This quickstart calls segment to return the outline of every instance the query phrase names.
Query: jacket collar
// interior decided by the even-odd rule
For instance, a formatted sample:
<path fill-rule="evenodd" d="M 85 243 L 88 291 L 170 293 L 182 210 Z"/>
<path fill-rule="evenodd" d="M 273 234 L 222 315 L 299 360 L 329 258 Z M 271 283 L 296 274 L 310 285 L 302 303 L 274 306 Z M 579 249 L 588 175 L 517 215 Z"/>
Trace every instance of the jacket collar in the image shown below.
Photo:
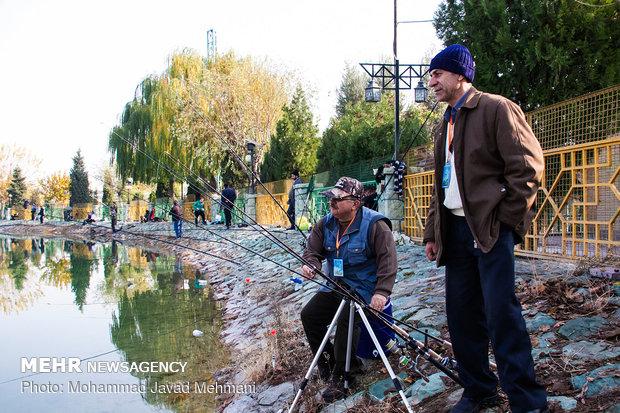
<path fill-rule="evenodd" d="M 453 119 L 455 122 L 457 117 L 460 109 L 464 107 L 468 109 L 477 106 L 478 98 L 473 105 L 475 106 L 467 106 L 472 104 L 472 96 L 478 91 L 472 86 L 459 100 L 454 106 L 455 107 L 449 106 L 447 107 L 444 113 L 444 121 L 449 122 L 451 116 Z"/>
<path fill-rule="evenodd" d="M 464 108 L 471 109 L 476 108 L 482 95 L 482 92 L 478 91 L 475 87 L 472 86 L 469 91 L 469 92 L 465 101 L 462 105 L 461 107 Z"/>

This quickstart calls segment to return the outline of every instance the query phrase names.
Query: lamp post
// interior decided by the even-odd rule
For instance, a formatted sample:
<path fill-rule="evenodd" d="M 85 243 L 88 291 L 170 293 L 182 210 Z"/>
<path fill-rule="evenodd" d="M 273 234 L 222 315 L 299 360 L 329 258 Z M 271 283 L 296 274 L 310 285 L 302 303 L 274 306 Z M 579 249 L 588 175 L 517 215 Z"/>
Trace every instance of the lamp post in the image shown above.
<path fill-rule="evenodd" d="M 417 85 L 414 89 L 416 103 L 426 102 L 428 90 L 424 87 L 422 80 L 423 76 L 428 72 L 429 64 L 400 64 L 398 59 L 397 50 L 397 0 L 394 0 L 394 39 L 393 44 L 394 60 L 394 64 L 364 63 L 359 63 L 370 77 L 370 81 L 365 90 L 365 97 L 367 102 L 376 102 L 380 101 L 381 95 L 381 90 L 395 90 L 395 117 L 394 160 L 398 160 L 400 133 L 399 115 L 400 109 L 400 90 L 408 90 L 412 89 L 413 79 L 419 79 Z M 428 22 L 428 19 L 423 21 L 410 21 L 402 23 L 413 23 Z M 376 80 L 380 80 L 380 84 L 377 84 Z"/>

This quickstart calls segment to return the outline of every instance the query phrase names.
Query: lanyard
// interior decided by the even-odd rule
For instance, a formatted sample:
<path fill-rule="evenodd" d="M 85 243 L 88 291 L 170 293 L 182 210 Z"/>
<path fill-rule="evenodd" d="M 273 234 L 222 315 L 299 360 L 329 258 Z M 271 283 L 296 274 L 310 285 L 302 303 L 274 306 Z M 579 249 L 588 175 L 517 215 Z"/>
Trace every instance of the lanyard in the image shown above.
<path fill-rule="evenodd" d="M 339 230 L 336 239 L 336 246 L 337 256 L 339 256 L 339 248 L 341 241 L 342 238 L 340 237 Z M 348 230 L 355 218 L 354 216 L 353 218 L 349 223 L 345 230 L 344 229 L 343 238 L 346 234 L 347 229 Z"/>
<path fill-rule="evenodd" d="M 452 154 L 451 145 L 452 147 L 452 142 L 454 130 L 454 125 L 452 116 L 450 116 L 450 118 L 448 126 L 446 154 L 446 163 L 449 163 L 451 152 Z"/>

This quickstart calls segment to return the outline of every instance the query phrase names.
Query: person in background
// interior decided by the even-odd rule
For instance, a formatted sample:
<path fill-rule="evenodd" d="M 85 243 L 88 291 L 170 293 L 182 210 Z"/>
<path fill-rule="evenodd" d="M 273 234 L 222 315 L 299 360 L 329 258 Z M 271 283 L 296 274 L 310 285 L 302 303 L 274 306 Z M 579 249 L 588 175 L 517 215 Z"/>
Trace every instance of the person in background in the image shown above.
<path fill-rule="evenodd" d="M 362 205 L 370 209 L 377 211 L 377 196 L 376 187 L 372 185 L 364 185 L 364 194 L 362 200 Z"/>
<path fill-rule="evenodd" d="M 450 45 L 431 60 L 429 85 L 434 91 L 439 101 L 448 103 L 442 126 L 435 138 L 434 167 L 434 184 L 424 232 L 425 252 L 429 260 L 437 260 L 437 266 L 445 265 L 446 310 L 451 341 L 464 391 L 461 398 L 452 409 L 452 413 L 472 413 L 498 404 L 498 378 L 489 368 L 488 349 L 491 342 L 496 361 L 500 384 L 509 399 L 511 411 L 515 413 L 535 413 L 548 412 L 545 387 L 536 381 L 530 340 L 515 290 L 514 244 L 521 242 L 534 217 L 532 209 L 544 168 L 542 150 L 520 108 L 508 99 L 476 90 L 472 85 L 476 68 L 473 59 L 465 45 Z"/>
<path fill-rule="evenodd" d="M 41 206 L 39 209 L 38 215 L 40 220 L 41 225 L 42 224 L 44 220 L 45 214 L 44 206 Z"/>
<path fill-rule="evenodd" d="M 37 212 L 37 208 L 35 204 L 33 202 L 31 205 L 31 220 L 34 221 L 37 215 L 36 212 Z"/>
<path fill-rule="evenodd" d="M 204 204 L 204 200 L 201 196 L 193 205 L 193 209 L 195 217 L 195 225 L 198 226 L 199 217 L 203 218 L 202 219 L 202 223 L 205 224 L 205 213 L 204 208 L 205 208 Z"/>
<path fill-rule="evenodd" d="M 295 223 L 295 195 L 294 186 L 302 183 L 298 170 L 292 170 L 290 178 L 294 180 L 293 185 L 289 191 L 287 204 L 288 204 L 287 214 L 291 225 L 288 229 L 293 230 L 296 228 Z"/>
<path fill-rule="evenodd" d="M 112 232 L 115 233 L 116 231 L 117 217 L 118 213 L 118 209 L 115 201 L 113 204 L 111 208 L 110 209 L 111 222 Z"/>
<path fill-rule="evenodd" d="M 183 211 L 177 200 L 173 200 L 173 206 L 169 212 L 172 217 L 174 230 L 175 232 L 175 237 L 178 239 L 182 237 Z"/>
<path fill-rule="evenodd" d="M 224 212 L 225 218 L 226 228 L 229 229 L 231 225 L 232 215 L 231 211 L 234 206 L 234 203 L 237 197 L 235 190 L 226 183 L 224 185 L 224 189 L 221 194 L 222 196 L 222 201 L 224 208 Z"/>

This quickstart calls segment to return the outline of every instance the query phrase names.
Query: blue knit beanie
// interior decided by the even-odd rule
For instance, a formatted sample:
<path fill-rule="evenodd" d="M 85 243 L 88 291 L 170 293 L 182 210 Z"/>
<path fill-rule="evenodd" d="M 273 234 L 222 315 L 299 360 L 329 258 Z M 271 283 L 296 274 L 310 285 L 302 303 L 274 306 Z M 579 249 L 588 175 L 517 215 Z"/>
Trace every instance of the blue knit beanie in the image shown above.
<path fill-rule="evenodd" d="M 449 46 L 435 56 L 431 61 L 429 71 L 436 69 L 442 69 L 454 73 L 463 75 L 468 81 L 473 82 L 475 71 L 475 64 L 469 50 L 464 46 L 459 44 L 455 44 Z"/>

